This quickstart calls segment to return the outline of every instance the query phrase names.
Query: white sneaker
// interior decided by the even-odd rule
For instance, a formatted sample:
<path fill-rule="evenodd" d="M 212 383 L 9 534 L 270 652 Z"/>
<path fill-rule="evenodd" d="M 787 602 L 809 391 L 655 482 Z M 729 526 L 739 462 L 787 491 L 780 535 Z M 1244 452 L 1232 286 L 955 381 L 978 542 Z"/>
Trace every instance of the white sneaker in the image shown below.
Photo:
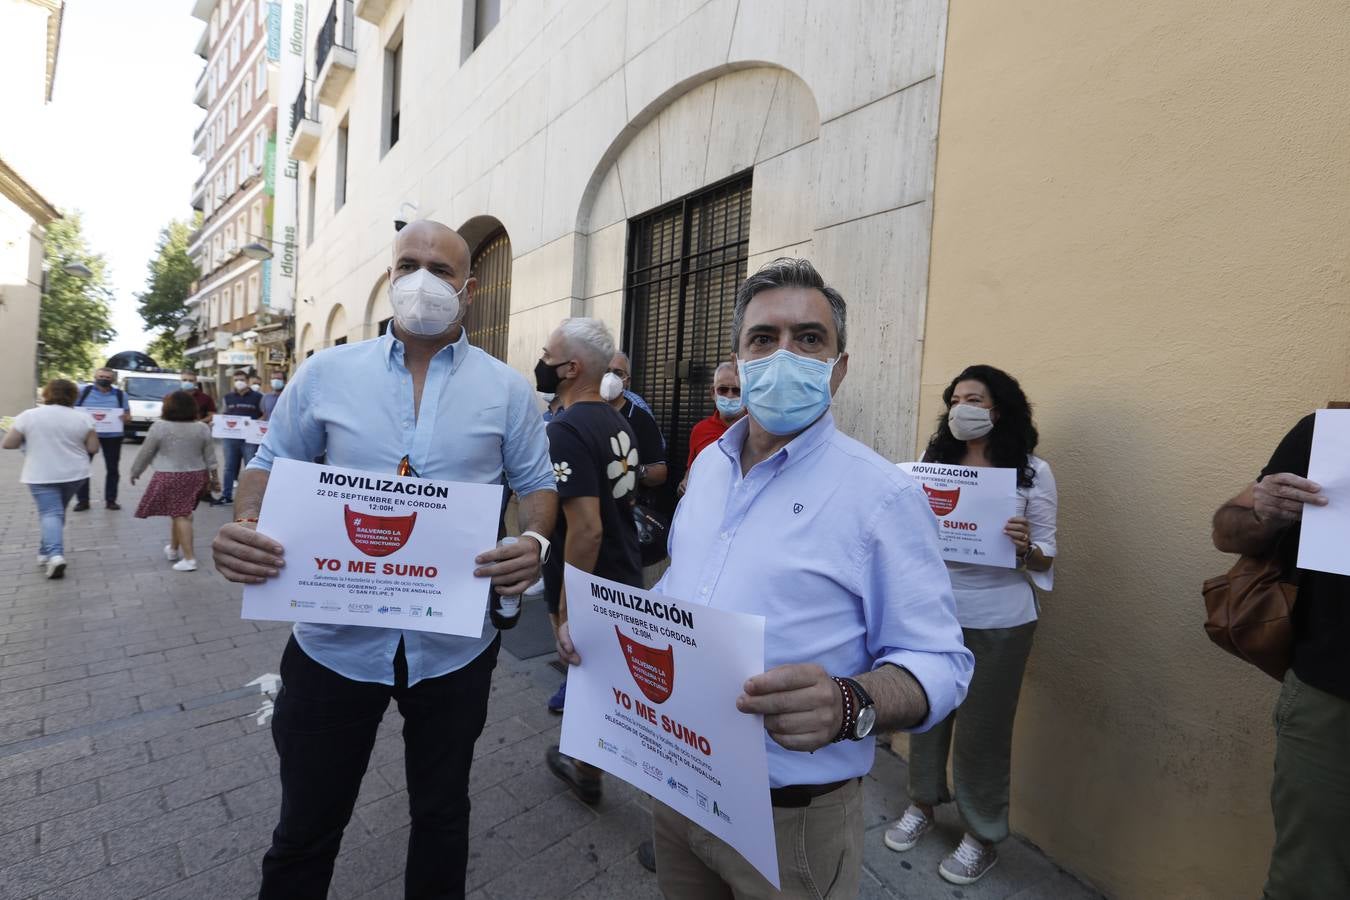
<path fill-rule="evenodd" d="M 523 592 L 524 596 L 536 597 L 540 596 L 544 593 L 545 587 L 542 578 L 538 580 Z"/>
<path fill-rule="evenodd" d="M 36 559 L 37 567 L 41 569 L 45 567 L 48 561 L 49 557 L 44 554 L 37 554 Z"/>
<path fill-rule="evenodd" d="M 198 567 L 195 559 L 181 559 L 172 566 L 173 570 L 181 572 L 189 572 L 196 571 Z"/>
<path fill-rule="evenodd" d="M 904 852 L 913 848 L 924 834 L 931 830 L 935 820 L 927 815 L 916 805 L 910 804 L 899 821 L 886 830 L 883 839 L 887 847 L 898 852 Z"/>
<path fill-rule="evenodd" d="M 967 833 L 954 852 L 946 857 L 939 866 L 939 875 L 948 882 L 959 885 L 969 885 L 980 879 L 997 861 L 997 855 L 993 847 L 987 847 Z"/>
<path fill-rule="evenodd" d="M 177 561 L 181 558 L 181 554 L 179 550 L 171 545 L 165 545 L 163 551 L 166 559 L 171 562 Z"/>
<path fill-rule="evenodd" d="M 59 579 L 63 578 L 66 567 L 66 561 L 62 555 L 57 554 L 49 557 L 46 563 L 46 574 L 49 579 Z"/>

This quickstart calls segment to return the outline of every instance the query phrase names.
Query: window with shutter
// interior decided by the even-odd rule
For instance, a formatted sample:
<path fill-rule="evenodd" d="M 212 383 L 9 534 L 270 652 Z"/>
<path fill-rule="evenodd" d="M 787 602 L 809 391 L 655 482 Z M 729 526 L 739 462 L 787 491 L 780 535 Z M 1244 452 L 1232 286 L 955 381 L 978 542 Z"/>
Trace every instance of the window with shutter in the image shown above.
<path fill-rule="evenodd" d="M 666 439 L 671 474 L 666 484 L 677 485 L 684 472 L 692 426 L 713 412 L 710 389 L 716 365 L 730 357 L 730 330 L 737 286 L 746 278 L 751 202 L 751 172 L 747 171 L 630 221 L 626 265 L 624 346 L 632 361 L 631 388 L 648 402 Z"/>

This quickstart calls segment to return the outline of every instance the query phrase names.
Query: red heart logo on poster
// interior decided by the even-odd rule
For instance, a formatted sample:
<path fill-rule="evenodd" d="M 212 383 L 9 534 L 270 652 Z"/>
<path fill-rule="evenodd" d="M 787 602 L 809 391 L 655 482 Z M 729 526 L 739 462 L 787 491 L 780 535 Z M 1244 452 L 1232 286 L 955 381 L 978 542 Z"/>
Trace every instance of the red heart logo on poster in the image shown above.
<path fill-rule="evenodd" d="M 344 505 L 344 516 L 347 534 L 352 544 L 365 555 L 383 557 L 392 554 L 404 546 L 412 533 L 417 516 L 416 512 L 406 516 L 378 516 L 351 510 L 349 506 Z"/>
<path fill-rule="evenodd" d="M 96 412 L 91 414 L 93 418 L 97 421 L 103 421 L 106 417 L 106 413 Z"/>
<path fill-rule="evenodd" d="M 943 517 L 954 511 L 959 501 L 960 487 L 950 490 L 940 490 L 924 484 L 923 489 L 928 498 L 930 507 L 935 515 Z"/>
<path fill-rule="evenodd" d="M 237 420 L 226 418 L 226 426 L 232 429 L 237 426 Z"/>
<path fill-rule="evenodd" d="M 259 424 L 257 427 L 260 435 L 265 436 L 268 430 L 268 426 L 265 424 Z"/>
<path fill-rule="evenodd" d="M 644 645 L 634 639 L 623 634 L 616 625 L 615 630 L 630 673 L 641 692 L 654 703 L 659 704 L 668 699 L 673 691 L 674 671 L 673 644 L 662 650 Z"/>

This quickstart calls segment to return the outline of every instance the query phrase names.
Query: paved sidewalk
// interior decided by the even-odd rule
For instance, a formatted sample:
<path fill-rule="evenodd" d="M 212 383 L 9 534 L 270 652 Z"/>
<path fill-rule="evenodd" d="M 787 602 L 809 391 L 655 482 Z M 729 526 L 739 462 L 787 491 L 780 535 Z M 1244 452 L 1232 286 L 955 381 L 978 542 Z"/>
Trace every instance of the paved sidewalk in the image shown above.
<path fill-rule="evenodd" d="M 0 453 L 0 647 L 0 898 L 227 898 L 256 896 L 260 863 L 278 810 L 277 762 L 266 723 L 269 687 L 289 631 L 286 625 L 240 620 L 239 591 L 216 574 L 206 558 L 210 537 L 229 514 L 203 506 L 196 517 L 200 572 L 174 573 L 162 556 L 168 521 L 132 518 L 141 490 L 124 484 L 136 445 L 126 446 L 122 512 L 68 513 L 66 579 L 47 582 L 35 568 L 37 524 L 30 496 L 18 482 L 20 454 Z M 521 662 L 503 650 L 494 679 L 489 717 L 474 767 L 469 883 L 472 898 L 658 898 L 654 879 L 638 866 L 635 847 L 651 828 L 643 795 L 611 778 L 596 810 L 578 803 L 542 765 L 544 749 L 557 741 L 558 721 L 543 708 L 559 677 L 544 658 Z M 1022 841 L 1006 842 L 999 865 L 977 886 L 957 890 L 936 878 L 936 862 L 957 837 L 953 820 L 943 818 L 944 833 L 903 856 L 883 848 L 880 831 L 903 809 L 904 763 L 883 751 L 866 785 L 868 829 L 863 898 L 1084 898 L 1097 896 Z M 390 705 L 339 860 L 332 897 L 399 897 L 408 826 L 399 715 Z M 94 497 L 102 495 L 101 461 L 95 461 Z"/>

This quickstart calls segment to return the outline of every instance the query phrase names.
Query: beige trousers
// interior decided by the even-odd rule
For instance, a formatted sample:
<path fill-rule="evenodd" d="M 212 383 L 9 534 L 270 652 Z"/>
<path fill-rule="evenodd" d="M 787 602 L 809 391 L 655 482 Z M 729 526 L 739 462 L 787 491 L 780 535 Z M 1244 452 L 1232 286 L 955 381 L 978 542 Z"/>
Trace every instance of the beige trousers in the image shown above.
<path fill-rule="evenodd" d="M 728 844 L 660 802 L 654 804 L 654 839 L 659 887 L 667 900 L 759 900 L 763 898 L 808 898 L 812 900 L 854 900 L 859 890 L 863 851 L 864 827 L 862 791 L 857 778 L 834 792 L 814 799 L 808 808 L 773 808 L 781 888 L 777 890 Z"/>

